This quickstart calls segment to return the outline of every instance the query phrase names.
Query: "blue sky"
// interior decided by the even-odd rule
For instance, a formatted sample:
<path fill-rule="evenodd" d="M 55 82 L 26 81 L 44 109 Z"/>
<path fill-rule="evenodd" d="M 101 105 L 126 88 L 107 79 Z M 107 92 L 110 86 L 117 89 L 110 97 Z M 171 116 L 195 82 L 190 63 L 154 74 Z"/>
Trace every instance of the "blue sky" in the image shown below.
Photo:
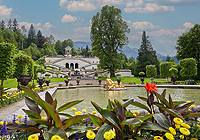
<path fill-rule="evenodd" d="M 0 0 L 0 20 L 9 21 L 7 20 L 16 18 L 20 26 L 25 25 L 26 29 L 29 30 L 31 24 L 34 24 L 36 31 L 41 30 L 44 36 L 48 36 L 51 34 L 58 40 L 72 39 L 74 41 L 90 41 L 90 26 L 91 28 L 90 19 L 98 12 L 100 12 L 101 8 L 106 5 L 111 5 L 121 9 L 123 19 L 127 21 L 130 29 L 130 33 L 126 35 L 129 37 L 129 43 L 128 45 L 132 48 L 139 48 L 141 43 L 141 39 L 142 33 L 145 30 L 154 49 L 159 53 L 172 56 L 176 54 L 175 45 L 176 47 L 176 42 L 179 36 L 186 32 L 196 24 L 200 24 L 200 0 Z"/>

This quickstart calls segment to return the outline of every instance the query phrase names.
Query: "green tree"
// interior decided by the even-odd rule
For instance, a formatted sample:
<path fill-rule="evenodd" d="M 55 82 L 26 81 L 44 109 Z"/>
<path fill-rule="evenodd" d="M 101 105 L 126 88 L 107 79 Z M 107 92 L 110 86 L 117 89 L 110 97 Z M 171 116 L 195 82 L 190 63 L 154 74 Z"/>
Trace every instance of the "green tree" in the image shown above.
<path fill-rule="evenodd" d="M 189 80 L 192 76 L 196 76 L 197 74 L 197 66 L 196 62 L 194 58 L 185 58 L 187 59 L 180 60 L 180 65 L 181 69 L 180 73 L 182 77 L 183 76 L 189 77 Z"/>
<path fill-rule="evenodd" d="M 146 32 L 144 31 L 143 30 L 142 39 L 142 40 L 140 48 L 138 50 L 137 62 L 136 67 L 136 72 L 135 74 L 137 75 L 142 71 L 146 73 L 146 66 L 149 65 L 155 65 L 157 70 L 157 72 L 158 76 L 160 72 L 159 71 L 159 64 L 160 64 L 157 58 L 156 52 L 153 48 L 149 40 L 148 41 L 148 36 L 146 36 Z"/>
<path fill-rule="evenodd" d="M 166 61 L 166 62 L 170 62 L 171 57 L 168 55 L 167 54 Z"/>
<path fill-rule="evenodd" d="M 2 20 L 1 24 L 0 22 L 1 31 L 3 31 L 6 27 L 4 20 Z"/>
<path fill-rule="evenodd" d="M 57 54 L 62 55 L 64 54 L 64 49 L 62 48 L 62 44 L 60 40 L 56 40 L 58 41 L 55 43 L 55 49 L 57 53 Z"/>
<path fill-rule="evenodd" d="M 3 88 L 3 83 L 4 79 L 5 79 L 9 76 L 11 76 L 14 72 L 14 67 L 15 65 L 13 60 L 15 51 L 15 46 L 9 43 L 3 43 L 5 42 L 1 43 L 0 44 L 0 69 L 1 81 L 1 85 Z"/>
<path fill-rule="evenodd" d="M 168 77 L 172 76 L 171 75 L 170 70 L 169 72 L 170 68 L 172 68 L 173 63 L 171 62 L 163 62 L 165 63 L 161 63 L 160 66 L 160 74 L 162 77 L 166 77 L 167 79 L 167 83 L 168 81 Z"/>
<path fill-rule="evenodd" d="M 55 40 L 52 34 L 48 37 L 47 36 L 47 40 L 50 44 L 54 44 L 55 42 Z"/>
<path fill-rule="evenodd" d="M 32 57 L 33 60 L 35 60 L 39 59 L 41 54 L 37 47 L 37 45 L 33 43 L 31 43 L 31 45 L 27 48 L 30 50 Z"/>
<path fill-rule="evenodd" d="M 3 29 L 2 35 L 3 33 L 4 41 L 15 45 L 16 47 L 17 45 L 17 41 L 16 43 L 15 35 L 13 31 L 9 29 L 5 29 L 4 31 Z"/>
<path fill-rule="evenodd" d="M 4 42 L 4 38 L 1 30 L 0 31 L 0 43 Z"/>
<path fill-rule="evenodd" d="M 27 47 L 31 45 L 31 43 L 37 44 L 37 38 L 35 30 L 33 24 L 31 24 L 28 34 L 27 43 Z"/>
<path fill-rule="evenodd" d="M 20 49 L 22 48 L 23 35 L 22 34 L 20 31 L 21 30 L 16 30 L 18 31 L 14 32 L 14 36 L 17 44 L 17 48 Z"/>
<path fill-rule="evenodd" d="M 52 56 L 56 56 L 57 54 L 55 49 L 55 45 L 53 44 L 52 46 L 47 40 L 43 45 L 42 50 L 41 48 L 41 53 L 44 55 Z"/>
<path fill-rule="evenodd" d="M 12 22 L 11 18 L 8 22 L 8 26 L 7 24 L 8 28 L 8 29 L 12 30 L 13 24 L 12 26 Z"/>
<path fill-rule="evenodd" d="M 91 36 L 92 47 L 93 55 L 97 56 L 100 60 L 100 64 L 99 65 L 101 68 L 109 71 L 111 77 L 115 76 L 115 72 L 116 70 L 121 68 L 121 64 L 119 52 L 122 47 L 128 43 L 128 38 L 125 33 L 129 33 L 129 31 L 127 23 L 123 20 L 122 16 L 121 11 L 120 9 L 114 8 L 114 6 L 109 6 L 107 5 L 102 8 L 101 13 L 98 12 L 92 19 Z"/>
<path fill-rule="evenodd" d="M 149 78 L 154 77 L 154 79 L 157 75 L 157 71 L 155 65 L 147 65 L 146 68 L 146 76 Z"/>
<path fill-rule="evenodd" d="M 199 80 L 200 78 L 200 26 L 199 24 L 195 24 L 193 28 L 191 28 L 189 32 L 185 33 L 181 36 L 179 38 L 177 41 L 177 47 L 176 45 L 177 54 L 176 56 L 178 59 L 179 60 L 187 58 L 194 58 L 196 60 L 197 64 L 197 75 Z"/>
<path fill-rule="evenodd" d="M 12 28 L 13 32 L 16 32 L 19 28 L 18 29 L 18 24 L 16 19 L 15 18 L 13 22 L 12 26 L 13 24 Z"/>

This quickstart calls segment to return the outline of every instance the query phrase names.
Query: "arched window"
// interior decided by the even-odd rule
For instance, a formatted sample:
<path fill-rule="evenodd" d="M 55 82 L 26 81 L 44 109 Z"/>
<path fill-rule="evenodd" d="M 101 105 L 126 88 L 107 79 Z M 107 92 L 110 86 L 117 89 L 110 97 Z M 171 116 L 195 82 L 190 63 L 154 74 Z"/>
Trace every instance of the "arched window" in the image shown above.
<path fill-rule="evenodd" d="M 66 63 L 66 68 L 69 68 L 69 63 Z"/>
<path fill-rule="evenodd" d="M 74 64 L 72 62 L 70 65 L 71 70 L 72 69 L 74 69 Z"/>
<path fill-rule="evenodd" d="M 75 69 L 79 68 L 78 67 L 78 63 L 75 63 Z"/>

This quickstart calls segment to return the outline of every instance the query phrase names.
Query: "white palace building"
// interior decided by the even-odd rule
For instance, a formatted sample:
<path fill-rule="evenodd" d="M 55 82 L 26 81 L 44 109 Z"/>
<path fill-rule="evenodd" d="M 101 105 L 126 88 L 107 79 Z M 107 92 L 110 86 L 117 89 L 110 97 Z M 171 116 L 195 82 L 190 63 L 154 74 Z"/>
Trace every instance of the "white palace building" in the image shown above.
<path fill-rule="evenodd" d="M 109 75 L 110 74 L 106 71 L 98 69 L 97 65 L 98 65 L 100 60 L 99 59 L 98 57 L 92 57 L 76 56 L 72 56 L 71 53 L 71 47 L 69 46 L 68 45 L 65 49 L 65 55 L 63 56 L 50 57 L 46 57 L 45 60 L 46 61 L 45 65 L 48 66 L 58 69 L 59 69 L 59 77 L 62 76 L 67 75 L 67 74 L 71 76 L 77 73 L 81 75 L 89 77 L 93 77 L 97 71 L 100 75 L 105 76 Z M 131 76 L 131 71 L 129 70 L 120 70 L 116 73 L 120 73 L 122 77 L 123 76 L 127 76 L 127 77 Z M 46 69 L 48 70 L 45 70 L 53 76 L 51 77 L 55 77 L 55 71 Z M 43 77 L 45 75 L 44 73 Z"/>

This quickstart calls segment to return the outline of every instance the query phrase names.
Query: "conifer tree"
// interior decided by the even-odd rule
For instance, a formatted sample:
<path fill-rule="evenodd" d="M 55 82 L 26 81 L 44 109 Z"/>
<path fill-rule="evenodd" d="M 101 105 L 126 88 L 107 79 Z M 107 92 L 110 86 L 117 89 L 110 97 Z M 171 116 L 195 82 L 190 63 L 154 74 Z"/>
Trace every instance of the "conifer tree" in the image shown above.
<path fill-rule="evenodd" d="M 4 20 L 2 20 L 0 27 L 1 25 L 1 31 L 3 31 L 6 27 Z"/>
<path fill-rule="evenodd" d="M 136 67 L 136 71 L 135 75 L 138 75 L 140 71 L 141 72 L 147 73 L 146 72 L 146 66 L 149 65 L 155 65 L 157 70 L 158 75 L 159 73 L 159 62 L 157 58 L 156 52 L 153 48 L 149 40 L 148 41 L 148 36 L 146 36 L 146 32 L 144 31 L 143 30 L 142 39 L 142 40 L 140 48 L 138 50 L 138 54 Z"/>
<path fill-rule="evenodd" d="M 13 32 L 16 32 L 18 29 L 18 24 L 16 19 L 14 19 L 12 28 Z"/>
<path fill-rule="evenodd" d="M 12 26 L 12 21 L 11 18 L 8 22 L 8 29 L 12 30 L 13 24 Z"/>
<path fill-rule="evenodd" d="M 37 44 L 37 38 L 35 30 L 33 24 L 31 24 L 28 34 L 27 42 L 27 46 L 30 46 L 31 44 L 32 43 Z"/>

